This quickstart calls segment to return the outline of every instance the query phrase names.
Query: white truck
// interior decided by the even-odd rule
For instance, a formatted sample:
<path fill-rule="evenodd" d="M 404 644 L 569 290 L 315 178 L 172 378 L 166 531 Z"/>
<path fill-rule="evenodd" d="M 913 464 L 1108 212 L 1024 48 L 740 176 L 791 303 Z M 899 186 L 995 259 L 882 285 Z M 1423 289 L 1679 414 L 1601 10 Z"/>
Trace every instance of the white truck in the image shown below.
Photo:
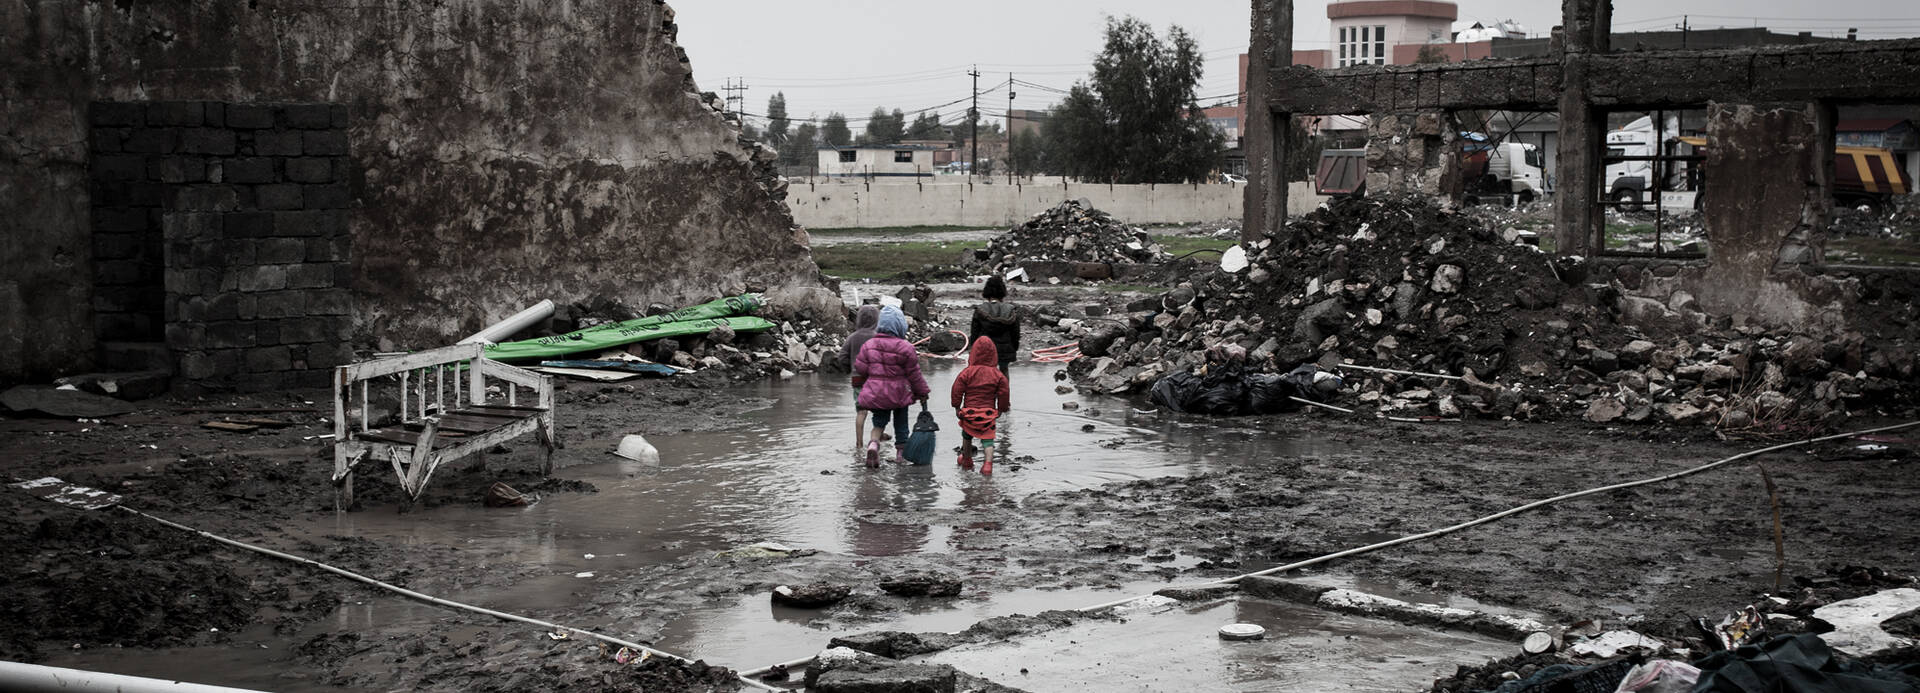
<path fill-rule="evenodd" d="M 1670 162 L 1663 173 L 1666 181 L 1656 187 L 1654 163 L 1645 159 L 1610 162 L 1604 169 L 1603 191 L 1607 198 L 1619 204 L 1621 209 L 1638 210 L 1654 199 L 1655 189 L 1659 190 L 1661 207 L 1678 210 L 1697 209 L 1698 195 L 1690 163 L 1683 161 Z M 1700 142 L 1699 138 L 1682 137 L 1678 118 L 1668 118 L 1663 129 L 1657 129 L 1651 116 L 1644 116 L 1606 134 L 1607 157 L 1650 157 L 1663 152 L 1670 155 L 1682 153 L 1678 149 Z M 1664 142 L 1656 141 L 1663 134 Z"/>

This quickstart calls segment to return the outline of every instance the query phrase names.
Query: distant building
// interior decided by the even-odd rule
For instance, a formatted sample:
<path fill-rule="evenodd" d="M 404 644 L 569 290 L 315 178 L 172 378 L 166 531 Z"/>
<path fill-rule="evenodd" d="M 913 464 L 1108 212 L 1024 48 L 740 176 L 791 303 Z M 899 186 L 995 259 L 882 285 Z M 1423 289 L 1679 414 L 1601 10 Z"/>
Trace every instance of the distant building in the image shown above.
<path fill-rule="evenodd" d="M 1044 121 L 1048 114 L 1046 110 L 1019 109 L 1009 110 L 1007 117 L 1009 128 L 1013 135 L 1018 136 L 1027 132 L 1033 132 L 1037 134 L 1040 130 Z"/>
<path fill-rule="evenodd" d="M 1841 119 L 1835 124 L 1836 144 L 1846 146 L 1878 147 L 1891 150 L 1899 164 L 1913 180 L 1920 181 L 1920 132 L 1916 130 L 1911 120 L 1900 118 L 1860 118 L 1856 119 Z"/>
<path fill-rule="evenodd" d="M 882 145 L 824 146 L 817 149 L 819 175 L 831 177 L 888 178 L 933 176 L 935 166 L 933 146 L 896 144 Z"/>

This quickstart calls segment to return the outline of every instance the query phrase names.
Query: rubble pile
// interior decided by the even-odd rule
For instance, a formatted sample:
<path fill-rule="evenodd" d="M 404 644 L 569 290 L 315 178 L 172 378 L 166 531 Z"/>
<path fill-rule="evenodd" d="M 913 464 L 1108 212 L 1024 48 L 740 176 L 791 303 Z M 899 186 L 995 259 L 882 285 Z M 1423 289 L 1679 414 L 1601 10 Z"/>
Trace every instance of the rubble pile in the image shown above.
<path fill-rule="evenodd" d="M 1088 263 L 1148 263 L 1160 260 L 1164 253 L 1148 234 L 1136 227 L 1127 226 L 1082 200 L 1068 200 L 1033 217 L 991 241 L 987 249 L 987 263 L 999 271 L 1005 271 L 1022 262 L 1045 261 Z"/>
<path fill-rule="evenodd" d="M 1229 342 L 1247 350 L 1247 369 L 1281 374 L 1305 362 L 1328 368 L 1353 365 L 1449 376 L 1442 378 L 1340 368 L 1346 383 L 1333 402 L 1345 407 L 1397 416 L 1482 417 L 1546 420 L 1580 417 L 1595 421 L 1703 423 L 1736 430 L 1831 425 L 1858 411 L 1912 406 L 1916 365 L 1911 327 L 1869 338 L 1857 332 L 1833 340 L 1770 332 L 1705 316 L 1683 291 L 1664 302 L 1626 295 L 1618 283 L 1575 257 L 1556 261 L 1510 229 L 1499 231 L 1421 199 L 1339 200 L 1292 223 L 1284 236 L 1244 246 L 1247 261 L 1194 279 L 1165 294 L 1136 302 L 1113 321 L 1063 321 L 1085 356 L 1068 369 L 1083 387 L 1118 395 L 1146 392 L 1164 374 L 1201 368 L 1209 348 Z M 1880 303 L 1911 314 L 1910 296 L 1879 289 Z"/>

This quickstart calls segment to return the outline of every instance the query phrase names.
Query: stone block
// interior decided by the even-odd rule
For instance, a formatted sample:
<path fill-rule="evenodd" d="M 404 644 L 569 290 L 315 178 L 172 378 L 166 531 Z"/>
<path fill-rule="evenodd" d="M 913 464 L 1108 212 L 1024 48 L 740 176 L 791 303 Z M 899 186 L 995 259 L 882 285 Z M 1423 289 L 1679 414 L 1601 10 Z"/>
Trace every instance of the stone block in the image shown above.
<path fill-rule="evenodd" d="M 277 234 L 284 236 L 319 237 L 346 235 L 347 227 L 346 215 L 343 211 L 324 210 L 279 212 L 276 216 Z"/>
<path fill-rule="evenodd" d="M 238 318 L 237 307 L 237 297 L 233 294 L 215 294 L 204 297 L 205 306 L 203 319 L 207 321 L 221 321 L 234 320 Z"/>
<path fill-rule="evenodd" d="M 296 360 L 296 370 L 289 374 L 291 378 L 289 387 L 297 389 L 323 389 L 331 387 L 332 372 L 310 365 L 301 365 L 300 361 Z"/>
<path fill-rule="evenodd" d="M 321 289 L 335 286 L 334 264 L 330 263 L 289 264 L 287 275 L 287 284 L 289 289 Z M 293 240 L 298 243 L 298 239 L 275 239 L 279 240 Z M 304 244 L 300 249 L 304 252 Z"/>
<path fill-rule="evenodd" d="M 128 128 L 101 128 L 97 127 L 90 130 L 88 144 L 90 153 L 117 153 L 123 151 L 124 144 L 132 130 Z"/>
<path fill-rule="evenodd" d="M 820 675 L 816 684 L 807 690 L 822 693 L 954 693 L 957 679 L 957 672 L 951 665 L 900 664 L 872 670 L 861 668 L 836 669 Z"/>
<path fill-rule="evenodd" d="M 165 205 L 169 195 L 169 186 L 163 184 L 150 182 L 134 182 L 126 185 L 126 192 L 125 203 L 130 206 L 141 207 L 161 207 Z"/>
<path fill-rule="evenodd" d="M 286 160 L 286 176 L 289 181 L 301 183 L 330 183 L 335 180 L 333 168 L 335 159 L 331 157 L 303 157 Z"/>
<path fill-rule="evenodd" d="M 264 291 L 275 291 L 286 288 L 286 274 L 284 266 L 278 265 L 262 265 L 235 270 L 238 280 L 238 288 L 243 291 L 253 292 Z"/>
<path fill-rule="evenodd" d="M 255 104 L 228 104 L 225 109 L 225 126 L 230 128 L 243 129 L 268 129 L 274 127 L 274 118 L 272 108 L 268 106 Z"/>
<path fill-rule="evenodd" d="M 331 328 L 336 321 L 326 318 L 303 318 L 286 319 L 279 321 L 278 326 L 281 341 L 286 344 L 309 344 L 334 340 Z M 310 359 L 310 355 L 304 358 Z"/>
<path fill-rule="evenodd" d="M 260 238 L 257 242 L 257 253 L 254 261 L 261 264 L 293 264 L 303 262 L 306 252 L 306 244 L 302 239 L 285 237 Z M 290 276 L 289 283 L 293 282 Z"/>
<path fill-rule="evenodd" d="M 162 219 L 163 236 L 170 241 L 218 240 L 223 238 L 225 214 L 194 212 L 179 212 L 165 214 Z"/>
<path fill-rule="evenodd" d="M 235 153 L 237 148 L 236 134 L 232 130 L 209 128 L 194 128 L 182 131 L 178 150 L 185 153 L 229 156 Z"/>
<path fill-rule="evenodd" d="M 288 370 L 291 366 L 291 359 L 286 347 L 277 345 L 256 347 L 246 351 L 244 357 L 244 367 L 247 372 L 256 373 Z"/>
<path fill-rule="evenodd" d="M 211 322 L 206 327 L 203 345 L 215 349 L 239 349 L 253 346 L 255 338 L 253 322 L 246 320 Z M 232 367 L 238 367 L 236 362 Z M 235 355 L 234 360 L 239 360 Z"/>
<path fill-rule="evenodd" d="M 330 113 L 332 121 L 332 127 L 338 129 L 346 129 L 350 123 L 350 113 L 348 107 L 343 104 L 335 104 L 330 107 Z"/>
<path fill-rule="evenodd" d="M 202 380 L 210 378 L 218 372 L 213 353 L 204 351 L 186 351 L 179 356 L 179 366 L 181 377 L 192 380 Z"/>
<path fill-rule="evenodd" d="M 339 184 L 330 185 L 310 185 L 304 186 L 304 199 L 306 208 L 315 210 L 336 209 L 343 209 L 350 206 L 351 196 L 347 186 Z"/>
<path fill-rule="evenodd" d="M 304 239 L 306 244 L 306 254 L 304 258 L 306 262 L 342 262 L 348 259 L 348 249 L 351 239 L 343 235 L 328 237 L 318 237 Z"/>
<path fill-rule="evenodd" d="M 135 285 L 144 284 L 150 277 L 146 263 L 133 260 L 102 261 L 95 263 L 95 279 L 98 284 L 107 285 Z"/>
<path fill-rule="evenodd" d="M 126 152 L 148 154 L 164 154 L 174 152 L 179 144 L 180 134 L 177 129 L 167 128 L 140 128 L 129 131 L 124 142 L 123 148 Z"/>
<path fill-rule="evenodd" d="M 94 102 L 89 105 L 88 115 L 90 122 L 97 126 L 140 126 L 146 124 L 146 104 L 121 102 Z"/>
<path fill-rule="evenodd" d="M 148 161 L 148 178 L 170 184 L 193 183 L 207 182 L 208 164 L 206 159 L 197 157 L 177 156 L 151 156 Z"/>
<path fill-rule="evenodd" d="M 258 186 L 255 190 L 258 207 L 264 210 L 292 210 L 301 209 L 304 205 L 300 186 L 292 184 L 271 184 Z"/>
<path fill-rule="evenodd" d="M 319 130 L 302 132 L 302 145 L 304 152 L 309 155 L 324 156 L 346 156 L 349 152 L 349 144 L 346 132 L 341 130 Z"/>
<path fill-rule="evenodd" d="M 307 292 L 295 291 L 275 291 L 257 296 L 257 317 L 261 319 L 299 317 L 306 314 Z"/>
<path fill-rule="evenodd" d="M 233 382 L 235 388 L 244 391 L 277 391 L 287 389 L 292 381 L 292 372 L 284 370 L 252 373 L 236 377 Z"/>
<path fill-rule="evenodd" d="M 147 109 L 147 124 L 159 126 L 198 126 L 203 124 L 203 106 L 201 102 L 157 102 L 150 104 Z"/>
<path fill-rule="evenodd" d="M 93 257 L 96 261 L 134 258 L 140 256 L 142 244 L 137 237 L 129 234 L 119 234 L 97 233 L 92 236 Z"/>
<path fill-rule="evenodd" d="M 228 212 L 237 210 L 239 206 L 238 192 L 232 187 L 221 185 L 193 185 L 179 188 L 172 198 L 171 209 L 182 211 Z"/>
<path fill-rule="evenodd" d="M 253 294 L 233 293 L 219 294 L 233 297 L 235 314 L 238 319 L 245 320 L 254 319 L 257 315 L 257 295 Z"/>
<path fill-rule="evenodd" d="M 126 181 L 145 180 L 147 168 L 144 156 L 129 154 L 119 154 L 117 155 L 100 155 L 92 157 L 90 163 L 90 175 L 95 180 Z"/>
<path fill-rule="evenodd" d="M 332 119 L 329 104 L 291 104 L 282 107 L 289 127 L 313 130 L 328 129 L 332 127 Z"/>
<path fill-rule="evenodd" d="M 279 215 L 269 212 L 239 212 L 223 216 L 223 235 L 227 238 L 256 238 L 276 235 L 277 226 Z"/>
<path fill-rule="evenodd" d="M 309 347 L 307 362 L 310 368 L 331 368 L 352 363 L 355 359 L 351 348 L 344 343 L 345 320 L 340 320 L 341 325 L 329 325 L 329 332 L 334 332 L 327 342 L 317 343 Z"/>
<path fill-rule="evenodd" d="M 274 170 L 273 159 L 261 157 L 248 157 L 223 160 L 218 163 L 222 170 L 222 178 L 224 182 L 235 184 L 256 184 L 277 182 L 278 178 Z"/>
<path fill-rule="evenodd" d="M 303 140 L 302 133 L 295 131 L 282 131 L 280 132 L 261 132 L 256 134 L 254 138 L 254 154 L 261 156 L 300 156 L 303 152 Z"/>
<path fill-rule="evenodd" d="M 252 321 L 255 334 L 255 344 L 260 347 L 283 344 L 278 322 L 274 320 L 259 319 Z"/>
<path fill-rule="evenodd" d="M 218 102 L 201 102 L 202 114 L 202 123 L 207 126 L 216 128 L 225 127 L 225 104 Z"/>

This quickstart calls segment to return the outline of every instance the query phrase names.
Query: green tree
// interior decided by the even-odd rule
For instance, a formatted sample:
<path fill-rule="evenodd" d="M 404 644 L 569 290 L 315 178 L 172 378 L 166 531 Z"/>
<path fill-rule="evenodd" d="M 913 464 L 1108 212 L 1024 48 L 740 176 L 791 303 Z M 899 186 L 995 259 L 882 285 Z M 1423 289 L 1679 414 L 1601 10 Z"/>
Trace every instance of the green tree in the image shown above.
<path fill-rule="evenodd" d="M 926 112 L 919 113 L 907 128 L 903 139 L 912 140 L 930 140 L 943 138 L 945 133 L 937 114 Z"/>
<path fill-rule="evenodd" d="M 1421 46 L 1414 62 L 1417 64 L 1436 64 L 1449 62 L 1449 58 L 1441 47 L 1436 44 L 1426 44 Z"/>
<path fill-rule="evenodd" d="M 845 146 L 852 143 L 852 134 L 848 126 L 846 117 L 842 114 L 837 112 L 832 112 L 824 120 L 820 130 L 820 136 L 824 145 L 837 146 Z"/>
<path fill-rule="evenodd" d="M 811 122 L 803 122 L 797 126 L 791 136 L 780 146 L 781 160 L 784 165 L 795 167 L 811 167 L 815 161 L 819 128 Z"/>
<path fill-rule="evenodd" d="M 1103 52 L 1096 58 L 1090 78 L 1078 82 L 1051 112 L 1045 127 L 1056 172 L 1090 180 L 1129 183 L 1201 181 L 1220 166 L 1225 147 L 1224 136 L 1208 123 L 1197 102 L 1197 91 L 1203 72 L 1203 62 L 1194 40 L 1179 26 L 1170 27 L 1164 40 L 1154 34 L 1151 26 L 1136 18 L 1108 18 Z"/>
<path fill-rule="evenodd" d="M 1012 144 L 1013 148 L 1009 158 L 1014 167 L 1015 174 L 1032 175 L 1040 173 L 1043 169 L 1045 143 L 1040 134 L 1028 128 L 1014 136 Z"/>
<path fill-rule="evenodd" d="M 886 109 L 877 106 L 870 115 L 862 139 L 862 143 L 882 145 L 898 143 L 903 137 L 905 129 L 905 117 L 902 111 L 895 109 L 889 113 Z"/>
<path fill-rule="evenodd" d="M 786 99 L 783 92 L 778 92 L 769 98 L 766 114 L 768 121 L 767 127 L 765 132 L 768 143 L 777 149 L 785 142 L 788 136 L 789 121 L 787 111 Z"/>

